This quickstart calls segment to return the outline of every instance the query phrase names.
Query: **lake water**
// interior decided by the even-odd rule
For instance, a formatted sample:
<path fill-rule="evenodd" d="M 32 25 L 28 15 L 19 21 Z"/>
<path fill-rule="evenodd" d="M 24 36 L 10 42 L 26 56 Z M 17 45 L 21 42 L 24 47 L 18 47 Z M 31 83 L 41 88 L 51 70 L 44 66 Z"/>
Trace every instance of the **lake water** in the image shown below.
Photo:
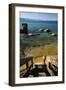
<path fill-rule="evenodd" d="M 58 29 L 58 22 L 56 21 L 41 21 L 37 20 L 39 21 L 33 20 L 29 20 L 21 18 L 20 19 L 20 29 L 21 27 L 22 22 L 23 23 L 27 23 L 28 25 L 28 32 L 38 32 L 38 30 L 42 28 L 46 29 L 47 28 L 51 30 L 53 32 L 57 33 Z"/>
<path fill-rule="evenodd" d="M 39 32 L 39 29 L 44 28 L 44 29 L 48 28 L 53 34 L 53 32 L 57 34 L 58 28 L 58 26 L 57 21 L 40 21 L 32 20 L 28 20 L 20 18 L 20 27 L 21 29 L 21 25 L 24 23 L 27 23 L 28 27 L 28 32 L 31 33 L 35 33 L 33 34 L 38 33 L 39 33 L 39 35 L 31 36 L 29 36 L 21 34 L 20 36 L 20 40 L 21 46 L 22 46 L 26 47 L 24 46 L 29 47 L 33 47 L 37 46 L 48 45 L 48 44 L 57 42 L 57 36 L 53 36 L 49 33 L 45 32 Z"/>

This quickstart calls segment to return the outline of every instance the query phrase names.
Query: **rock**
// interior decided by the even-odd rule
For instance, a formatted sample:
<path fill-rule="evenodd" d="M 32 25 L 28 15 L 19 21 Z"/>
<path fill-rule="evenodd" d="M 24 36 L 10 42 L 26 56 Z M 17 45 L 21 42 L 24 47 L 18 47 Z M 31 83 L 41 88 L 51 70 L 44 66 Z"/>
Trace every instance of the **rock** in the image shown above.
<path fill-rule="evenodd" d="M 55 33 L 51 33 L 51 36 L 57 36 L 57 34 Z"/>
<path fill-rule="evenodd" d="M 38 32 L 52 32 L 47 28 L 45 29 L 43 28 L 38 30 L 40 31 Z"/>

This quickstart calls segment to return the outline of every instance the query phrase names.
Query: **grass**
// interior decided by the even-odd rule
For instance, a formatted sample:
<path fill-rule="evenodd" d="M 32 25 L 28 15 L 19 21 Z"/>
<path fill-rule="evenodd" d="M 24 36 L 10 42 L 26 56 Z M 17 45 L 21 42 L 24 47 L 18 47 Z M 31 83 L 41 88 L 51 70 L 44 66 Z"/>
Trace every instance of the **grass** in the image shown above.
<path fill-rule="evenodd" d="M 40 57 L 42 56 L 53 55 L 57 55 L 57 47 L 56 43 L 53 43 L 48 45 L 37 47 L 33 47 L 30 51 L 29 49 L 29 53 L 27 50 L 25 51 L 26 55 L 29 55 L 30 57 L 30 55 L 34 57 L 34 58 L 37 57 L 41 56 Z"/>

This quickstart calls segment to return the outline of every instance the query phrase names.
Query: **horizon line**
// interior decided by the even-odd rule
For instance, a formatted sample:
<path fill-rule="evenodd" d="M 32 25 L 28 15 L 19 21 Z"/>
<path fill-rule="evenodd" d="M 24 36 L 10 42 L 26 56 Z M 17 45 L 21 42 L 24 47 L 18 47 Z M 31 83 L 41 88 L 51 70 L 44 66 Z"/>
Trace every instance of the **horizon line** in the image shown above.
<path fill-rule="evenodd" d="M 57 20 L 47 20 L 39 19 L 35 19 L 25 18 L 21 18 L 20 16 L 20 19 L 30 20 L 37 21 L 59 21 Z"/>

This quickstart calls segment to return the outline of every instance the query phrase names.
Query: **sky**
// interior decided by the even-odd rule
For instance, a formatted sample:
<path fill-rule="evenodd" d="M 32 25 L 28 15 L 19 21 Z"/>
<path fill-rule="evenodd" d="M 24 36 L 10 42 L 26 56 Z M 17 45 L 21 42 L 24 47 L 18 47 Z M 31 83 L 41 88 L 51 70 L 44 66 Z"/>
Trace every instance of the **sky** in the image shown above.
<path fill-rule="evenodd" d="M 50 21 L 57 21 L 58 17 L 57 13 L 45 13 L 33 12 L 20 12 L 20 18 L 28 19 L 37 20 Z"/>

